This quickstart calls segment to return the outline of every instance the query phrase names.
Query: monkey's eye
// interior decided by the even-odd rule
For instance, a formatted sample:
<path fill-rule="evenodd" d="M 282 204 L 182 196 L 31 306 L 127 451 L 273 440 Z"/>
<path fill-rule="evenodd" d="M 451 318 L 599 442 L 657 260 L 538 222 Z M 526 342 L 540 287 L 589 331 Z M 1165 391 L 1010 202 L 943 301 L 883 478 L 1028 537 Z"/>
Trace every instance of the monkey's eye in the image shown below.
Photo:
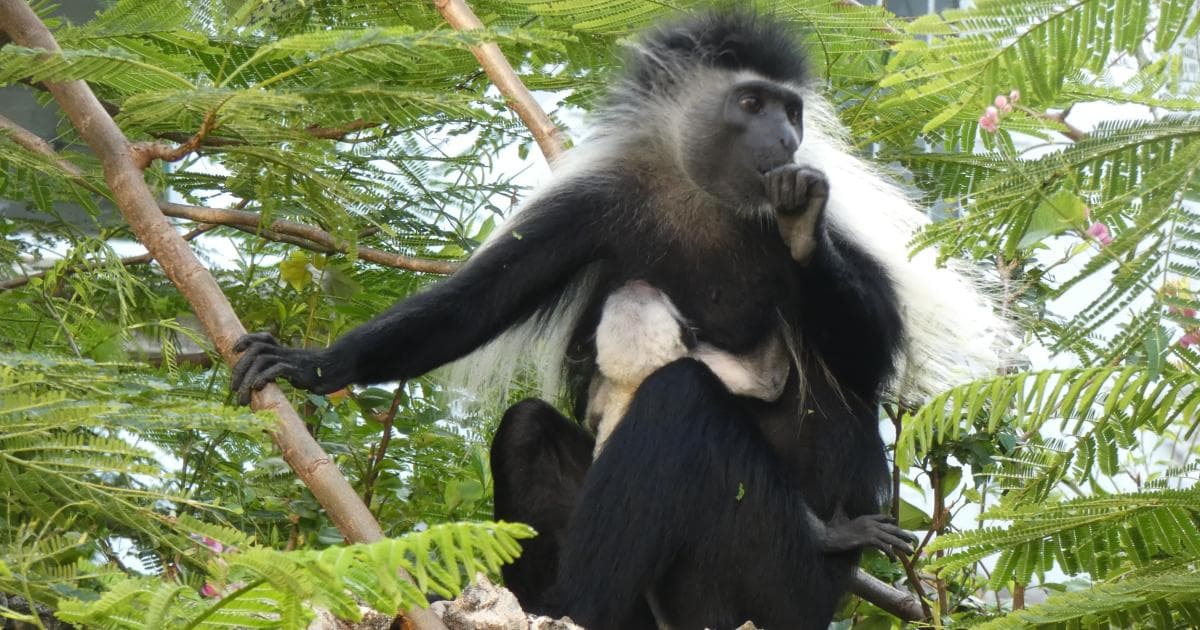
<path fill-rule="evenodd" d="M 786 109 L 786 114 L 789 121 L 794 125 L 799 124 L 801 116 L 801 108 L 797 105 L 788 105 Z"/>
<path fill-rule="evenodd" d="M 763 106 L 762 100 L 758 96 L 748 94 L 740 97 L 738 104 L 741 109 L 749 113 L 756 114 L 762 110 Z"/>

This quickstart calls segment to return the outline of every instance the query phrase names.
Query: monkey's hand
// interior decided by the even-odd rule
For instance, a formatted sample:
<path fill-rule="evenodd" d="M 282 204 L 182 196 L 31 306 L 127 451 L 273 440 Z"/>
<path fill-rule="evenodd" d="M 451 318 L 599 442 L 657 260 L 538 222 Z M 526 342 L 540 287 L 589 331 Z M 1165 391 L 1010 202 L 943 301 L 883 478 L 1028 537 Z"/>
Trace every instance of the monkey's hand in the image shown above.
<path fill-rule="evenodd" d="M 764 177 L 768 200 L 776 212 L 780 233 L 796 261 L 803 264 L 808 261 L 822 236 L 825 210 L 830 191 L 828 181 L 823 173 L 813 168 L 794 164 L 787 164 L 767 172 Z"/>
<path fill-rule="evenodd" d="M 884 515 L 872 514 L 850 519 L 839 511 L 833 518 L 815 528 L 815 537 L 823 552 L 834 553 L 869 547 L 876 548 L 893 558 L 897 552 L 910 556 L 913 552 L 914 536 L 897 525 L 894 519 Z M 809 521 L 820 521 L 814 517 Z"/>
<path fill-rule="evenodd" d="M 309 350 L 284 347 L 269 333 L 252 333 L 244 336 L 237 341 L 232 349 L 236 352 L 244 352 L 232 370 L 231 388 L 237 395 L 237 402 L 242 405 L 249 405 L 252 392 L 279 378 L 287 379 L 293 386 L 321 394 L 333 393 L 349 384 L 349 379 L 333 368 L 336 362 L 332 361 L 328 350 Z"/>

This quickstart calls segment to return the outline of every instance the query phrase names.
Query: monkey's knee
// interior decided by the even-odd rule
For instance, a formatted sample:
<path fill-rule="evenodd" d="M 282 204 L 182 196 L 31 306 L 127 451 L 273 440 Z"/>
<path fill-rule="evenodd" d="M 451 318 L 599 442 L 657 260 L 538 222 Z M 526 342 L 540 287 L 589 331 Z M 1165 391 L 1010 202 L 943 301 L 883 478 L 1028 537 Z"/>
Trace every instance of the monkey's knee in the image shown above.
<path fill-rule="evenodd" d="M 591 451 L 592 438 L 577 424 L 557 411 L 553 406 L 539 399 L 531 398 L 518 402 L 507 410 L 501 420 L 491 447 L 494 464 L 498 456 L 501 460 L 518 459 L 529 461 L 543 458 L 548 455 L 568 456 L 578 451 Z"/>

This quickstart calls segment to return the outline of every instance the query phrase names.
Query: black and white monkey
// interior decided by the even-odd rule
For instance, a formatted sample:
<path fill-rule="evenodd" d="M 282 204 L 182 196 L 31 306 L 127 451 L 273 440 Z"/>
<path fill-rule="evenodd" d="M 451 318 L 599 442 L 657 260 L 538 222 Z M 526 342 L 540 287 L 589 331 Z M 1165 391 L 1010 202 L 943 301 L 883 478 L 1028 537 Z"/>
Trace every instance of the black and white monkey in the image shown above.
<path fill-rule="evenodd" d="M 524 358 L 565 371 L 577 418 L 604 417 L 607 404 L 617 404 L 602 451 L 591 434 L 541 400 L 525 400 L 505 412 L 491 450 L 497 518 L 530 523 L 540 532 L 504 577 L 526 607 L 570 616 L 587 628 L 726 628 L 749 620 L 768 628 L 826 628 L 865 546 L 904 549 L 902 534 L 878 514 L 889 489 L 884 447 L 878 428 L 878 406 L 885 387 L 911 399 L 993 365 L 990 341 L 1001 328 L 979 293 L 961 274 L 934 266 L 930 255 L 909 259 L 904 244 L 922 220 L 906 199 L 847 149 L 831 108 L 810 86 L 796 35 L 782 23 L 742 12 L 710 12 L 648 31 L 632 45 L 624 72 L 595 116 L 594 135 L 568 154 L 553 178 L 453 276 L 404 301 L 321 350 L 285 348 L 265 333 L 243 337 L 232 383 L 240 401 L 276 377 L 321 394 L 356 384 L 411 378 L 467 355 L 469 370 L 500 378 Z M 652 373 L 634 375 L 632 396 L 606 396 L 602 388 L 619 386 L 607 361 L 632 357 L 600 352 L 607 324 L 616 326 L 613 339 L 660 330 L 619 327 L 621 306 L 678 327 L 681 341 L 645 363 Z"/>

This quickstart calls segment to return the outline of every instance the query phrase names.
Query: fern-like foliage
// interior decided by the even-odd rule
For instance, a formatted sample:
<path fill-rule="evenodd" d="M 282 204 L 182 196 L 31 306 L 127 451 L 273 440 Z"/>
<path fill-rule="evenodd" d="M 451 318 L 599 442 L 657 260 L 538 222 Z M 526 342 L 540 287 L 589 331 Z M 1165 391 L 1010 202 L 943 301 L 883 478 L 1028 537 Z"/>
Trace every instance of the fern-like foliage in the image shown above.
<path fill-rule="evenodd" d="M 990 630 L 1033 628 L 1062 629 L 1071 628 L 1192 628 L 1200 626 L 1200 574 L 1191 569 L 1184 568 L 1158 572 L 1150 575 L 1139 575 L 1084 591 L 1061 594 L 1046 602 L 976 626 L 981 629 Z"/>
<path fill-rule="evenodd" d="M 4 496 L 3 526 L 0 530 L 0 560 L 9 570 L 0 574 L 0 591 L 25 594 L 30 600 L 50 604 L 65 592 L 87 588 L 98 576 L 117 570 L 115 563 L 97 567 L 92 556 L 111 552 L 106 537 L 130 537 L 160 541 L 163 549 L 190 556 L 194 546 L 187 536 L 204 528 L 185 513 L 218 511 L 222 508 L 192 496 L 171 492 L 167 485 L 149 481 L 163 475 L 155 450 L 130 437 L 183 431 L 189 428 L 245 433 L 261 440 L 261 432 L 271 425 L 269 419 L 197 398 L 197 388 L 171 383 L 131 368 L 41 355 L 0 353 L 0 496 Z M 227 539 L 231 532 L 221 529 L 220 535 Z"/>
<path fill-rule="evenodd" d="M 1088 433 L 1112 429 L 1123 447 L 1136 442 L 1137 430 L 1144 429 L 1161 432 L 1172 425 L 1189 435 L 1195 430 L 1200 399 L 1200 382 L 1193 373 L 1162 375 L 1142 365 L 1122 368 L 1096 368 L 1026 372 L 979 381 L 956 387 L 936 397 L 906 420 L 906 427 L 898 442 L 897 455 L 902 465 L 913 462 L 941 442 L 958 438 L 967 430 L 962 421 L 963 417 L 977 422 L 980 429 L 993 434 L 1002 426 L 1036 434 L 1053 422 L 1053 430 L 1083 439 Z M 1100 461 L 1104 475 L 1116 473 L 1115 453 L 1107 453 L 1119 445 L 1115 441 L 1077 447 L 1094 453 L 1076 465 L 1089 469 L 1092 462 Z"/>
<path fill-rule="evenodd" d="M 337 546 L 318 551 L 283 552 L 260 547 L 226 550 L 208 564 L 207 598 L 191 585 L 155 579 L 129 578 L 113 583 L 98 601 L 69 600 L 60 603 L 58 617 L 87 627 L 155 630 L 161 628 L 304 628 L 312 618 L 314 606 L 328 609 L 341 619 L 361 619 L 360 603 L 387 614 L 427 605 L 426 592 L 452 598 L 479 572 L 494 572 L 520 554 L 519 539 L 530 538 L 534 532 L 526 526 L 506 523 L 446 523 L 398 538 L 363 545 Z M 402 577 L 406 572 L 413 577 L 411 582 Z"/>

